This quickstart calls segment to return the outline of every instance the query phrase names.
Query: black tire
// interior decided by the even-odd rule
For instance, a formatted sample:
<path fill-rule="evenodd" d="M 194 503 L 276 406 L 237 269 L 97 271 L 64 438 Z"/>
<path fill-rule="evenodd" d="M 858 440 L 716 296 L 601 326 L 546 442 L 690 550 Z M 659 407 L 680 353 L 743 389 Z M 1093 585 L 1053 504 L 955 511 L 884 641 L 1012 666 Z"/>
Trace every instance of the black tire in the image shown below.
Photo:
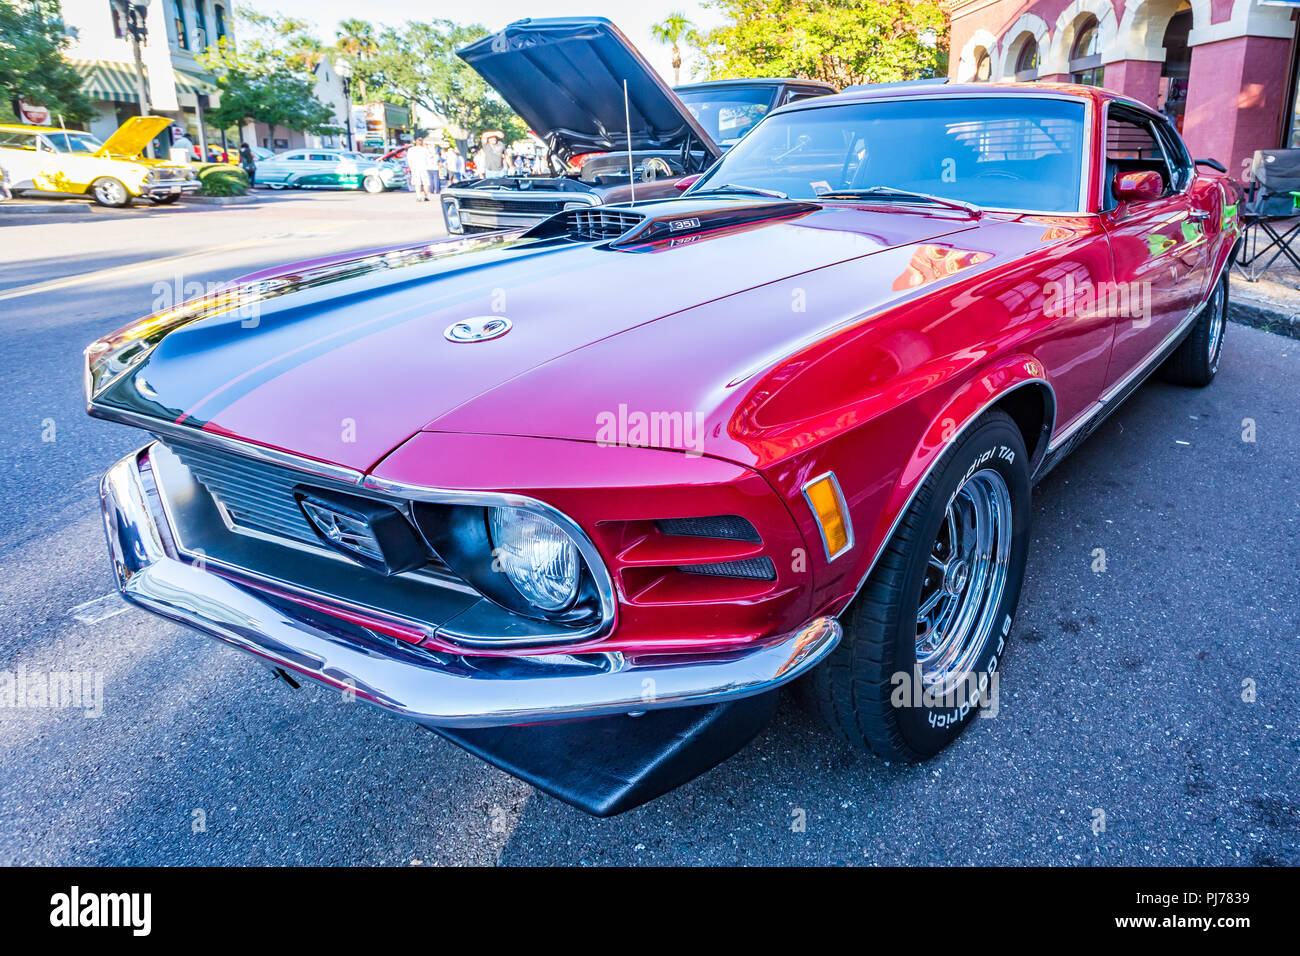
<path fill-rule="evenodd" d="M 89 192 L 96 203 L 103 206 L 113 208 L 121 208 L 130 205 L 131 195 L 123 183 L 114 177 L 101 177 L 93 182 L 90 187 Z"/>
<path fill-rule="evenodd" d="M 167 205 L 172 204 L 178 201 L 180 197 L 180 194 L 158 197 L 154 197 L 150 200 L 157 205 Z"/>
<path fill-rule="evenodd" d="M 841 617 L 843 640 L 829 658 L 798 683 L 797 692 L 826 725 L 857 750 L 869 750 L 886 759 L 913 762 L 933 756 L 953 741 L 987 699 L 991 677 L 1001 662 L 1021 588 L 1027 557 L 1030 516 L 1030 481 L 1027 452 L 1019 429 L 1007 414 L 994 409 L 986 413 L 952 444 L 912 501 L 863 588 Z M 941 556 L 948 509 L 959 492 L 975 481 L 995 487 L 1004 484 L 1010 508 L 1010 533 L 1005 556 L 1005 576 L 995 599 L 993 590 L 972 605 L 980 611 L 973 634 L 986 633 L 984 640 L 970 642 L 968 666 L 958 668 L 964 690 L 951 698 L 952 706 L 914 692 L 920 677 L 918 661 L 918 612 L 924 588 L 937 592 L 935 576 L 948 584 L 947 575 L 933 571 L 931 554 Z"/>
<path fill-rule="evenodd" d="M 1161 366 L 1159 373 L 1163 379 L 1175 384 L 1197 387 L 1209 386 L 1217 373 L 1221 356 L 1229 306 L 1228 278 L 1226 273 L 1220 280 L 1186 338 Z"/>

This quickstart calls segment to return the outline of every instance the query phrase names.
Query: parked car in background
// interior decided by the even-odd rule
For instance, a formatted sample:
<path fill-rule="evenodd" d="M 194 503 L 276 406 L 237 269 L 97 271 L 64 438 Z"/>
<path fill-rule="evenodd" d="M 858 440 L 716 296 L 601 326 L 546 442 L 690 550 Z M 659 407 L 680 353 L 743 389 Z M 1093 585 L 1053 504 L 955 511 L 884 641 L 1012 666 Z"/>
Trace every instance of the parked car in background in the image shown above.
<path fill-rule="evenodd" d="M 267 186 L 273 189 L 308 188 L 364 189 L 372 194 L 392 189 L 404 188 L 408 183 L 404 168 L 350 151 L 324 148 L 315 149 L 303 147 L 278 153 L 264 160 L 258 160 L 255 177 L 255 185 Z"/>
<path fill-rule="evenodd" d="M 473 179 L 442 191 L 440 196 L 449 233 L 459 234 L 528 227 L 563 209 L 672 196 L 681 177 L 704 171 L 740 135 L 769 110 L 799 98 L 835 92 L 833 87 L 812 81 L 772 79 L 718 81 L 684 86 L 680 94 L 669 87 L 619 30 L 603 17 L 522 20 L 457 52 L 488 81 L 548 147 L 552 174 Z M 628 113 L 632 119 L 631 157 L 626 133 Z M 626 112 L 623 95 L 625 79 L 629 95 Z"/>
<path fill-rule="evenodd" d="M 809 99 L 774 110 L 682 196 L 562 212 L 521 233 L 470 237 L 285 266 L 127 326 L 86 349 L 90 414 L 141 428 L 150 441 L 110 469 L 101 487 L 112 565 L 126 599 L 255 655 L 283 675 L 310 678 L 415 721 L 590 813 L 619 813 L 691 778 L 743 747 L 773 714 L 777 688 L 790 683 L 839 739 L 890 760 L 921 761 L 948 746 L 997 691 L 1030 551 L 1031 488 L 1155 372 L 1190 387 L 1213 381 L 1223 348 L 1240 187 L 1208 161 L 1193 161 L 1168 118 L 1139 103 L 1093 87 L 1033 83 L 904 88 Z"/>
<path fill-rule="evenodd" d="M 131 117 L 104 143 L 88 132 L 22 125 L 0 125 L 0 163 L 8 169 L 11 189 L 17 193 L 28 191 L 66 195 L 89 195 L 100 205 L 116 207 L 128 206 L 133 198 L 146 198 L 160 205 L 175 202 L 182 195 L 199 191 L 200 183 L 189 165 L 144 157 L 143 152 L 156 135 L 174 122 L 165 116 Z"/>

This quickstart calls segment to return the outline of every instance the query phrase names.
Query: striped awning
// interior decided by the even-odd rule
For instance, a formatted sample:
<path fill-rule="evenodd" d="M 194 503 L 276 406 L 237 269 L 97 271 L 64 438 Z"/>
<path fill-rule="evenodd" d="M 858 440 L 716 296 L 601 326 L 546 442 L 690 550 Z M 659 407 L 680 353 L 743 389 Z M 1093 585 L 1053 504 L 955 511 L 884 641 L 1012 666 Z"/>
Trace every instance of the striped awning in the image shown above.
<path fill-rule="evenodd" d="M 70 64 L 83 76 L 82 88 L 92 99 L 134 103 L 137 98 L 136 80 L 133 64 L 119 61 L 93 60 L 70 60 Z M 217 87 L 212 78 L 180 69 L 173 69 L 175 87 L 179 93 L 197 94 L 217 92 Z M 145 74 L 147 80 L 149 68 L 145 66 Z"/>

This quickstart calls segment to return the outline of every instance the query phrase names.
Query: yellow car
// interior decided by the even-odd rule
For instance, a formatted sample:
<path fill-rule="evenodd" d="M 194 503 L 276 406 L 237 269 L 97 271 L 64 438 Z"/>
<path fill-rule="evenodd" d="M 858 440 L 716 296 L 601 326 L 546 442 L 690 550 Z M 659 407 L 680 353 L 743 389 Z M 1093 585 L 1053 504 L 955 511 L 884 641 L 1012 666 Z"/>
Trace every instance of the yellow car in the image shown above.
<path fill-rule="evenodd" d="M 0 166 L 4 169 L 13 192 L 29 191 L 89 195 L 99 204 L 112 207 L 127 206 L 133 198 L 147 198 L 158 204 L 174 203 L 182 194 L 197 192 L 201 183 L 187 164 L 143 157 L 143 150 L 155 136 L 174 121 L 166 117 L 148 116 L 130 118 L 102 144 L 91 133 L 29 125 L 0 125 Z"/>

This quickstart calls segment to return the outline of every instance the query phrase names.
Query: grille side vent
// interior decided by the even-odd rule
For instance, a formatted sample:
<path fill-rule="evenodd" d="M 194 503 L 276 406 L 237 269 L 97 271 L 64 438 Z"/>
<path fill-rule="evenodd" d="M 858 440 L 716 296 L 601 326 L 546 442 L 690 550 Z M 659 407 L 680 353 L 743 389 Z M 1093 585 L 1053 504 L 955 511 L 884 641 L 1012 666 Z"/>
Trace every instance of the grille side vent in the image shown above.
<path fill-rule="evenodd" d="M 591 208 L 570 210 L 566 215 L 569 233 L 575 237 L 590 240 L 615 239 L 623 235 L 643 221 L 643 217 L 639 214 L 622 210 L 596 206 Z"/>
<path fill-rule="evenodd" d="M 761 538 L 752 523 L 738 515 L 721 515 L 686 518 L 661 519 L 656 522 L 657 530 L 666 535 L 714 538 L 760 543 Z"/>

